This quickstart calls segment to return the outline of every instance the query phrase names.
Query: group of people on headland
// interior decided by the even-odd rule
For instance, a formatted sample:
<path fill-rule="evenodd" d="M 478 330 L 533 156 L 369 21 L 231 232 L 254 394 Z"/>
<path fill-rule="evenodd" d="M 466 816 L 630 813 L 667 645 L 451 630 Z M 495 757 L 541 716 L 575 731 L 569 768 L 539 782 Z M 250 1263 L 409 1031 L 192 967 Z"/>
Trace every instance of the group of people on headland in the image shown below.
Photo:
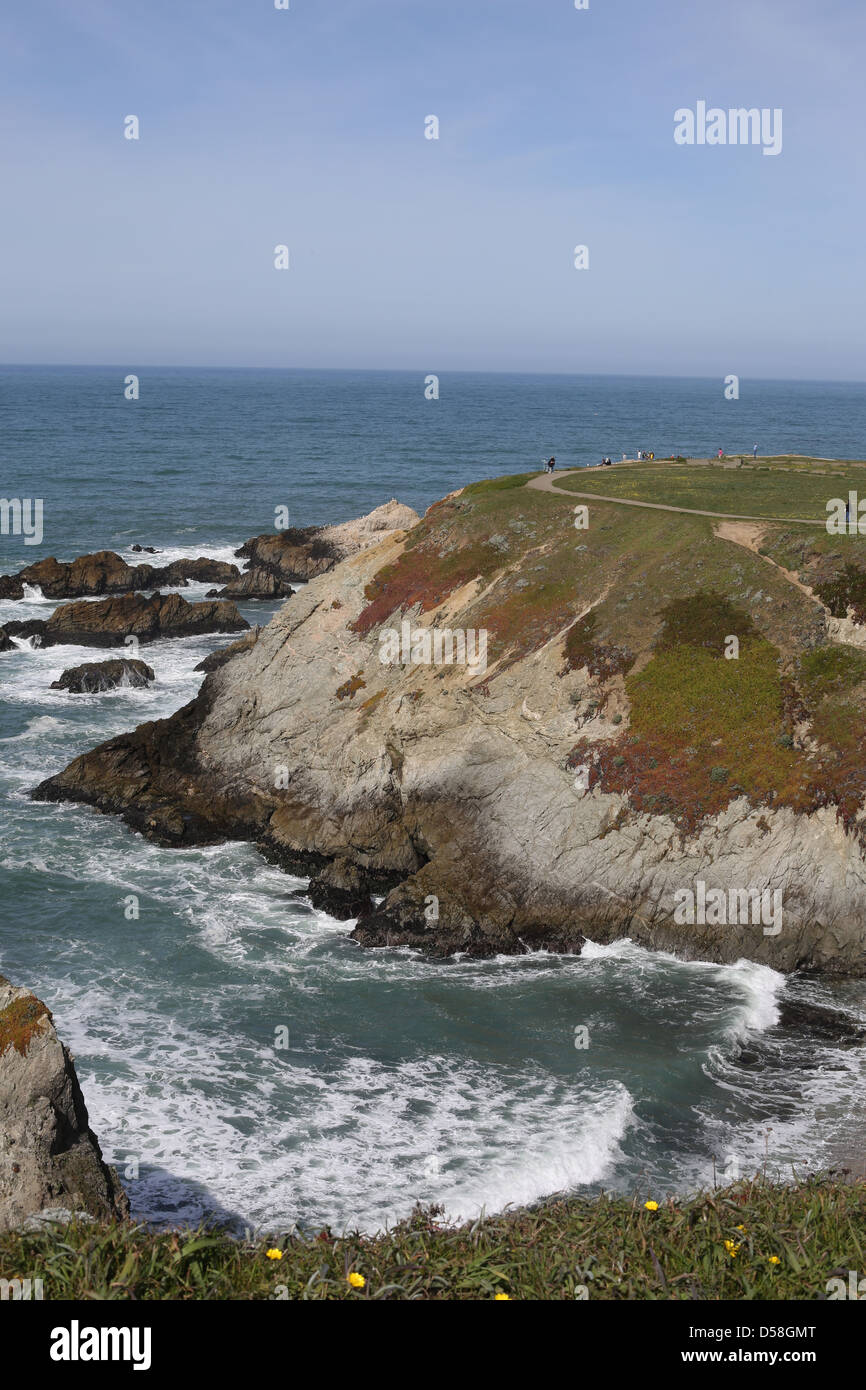
<path fill-rule="evenodd" d="M 637 461 L 653 461 L 655 456 L 653 451 L 647 451 L 639 449 L 636 454 Z M 552 456 L 545 462 L 545 473 L 552 474 L 556 466 L 556 458 Z M 599 464 L 589 465 L 593 467 L 612 465 L 612 458 L 605 456 Z M 753 459 L 757 459 L 758 446 L 756 442 L 753 446 Z M 721 460 L 724 456 L 723 450 L 721 446 L 718 450 L 718 458 Z"/>

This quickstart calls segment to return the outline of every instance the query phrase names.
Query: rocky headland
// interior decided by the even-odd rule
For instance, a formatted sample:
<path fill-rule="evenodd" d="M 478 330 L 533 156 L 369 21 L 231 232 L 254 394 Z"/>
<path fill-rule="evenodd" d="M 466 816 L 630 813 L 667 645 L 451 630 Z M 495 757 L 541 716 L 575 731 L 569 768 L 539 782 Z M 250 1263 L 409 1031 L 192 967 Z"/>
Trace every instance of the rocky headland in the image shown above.
<path fill-rule="evenodd" d="M 36 799 L 78 801 L 117 815 L 161 844 L 186 846 L 242 837 L 255 842 L 270 859 L 311 876 L 311 898 L 339 916 L 358 919 L 352 935 L 363 946 L 408 945 L 436 955 L 580 950 L 586 937 L 603 943 L 625 935 L 649 947 L 724 963 L 745 957 L 781 968 L 866 973 L 866 860 L 864 854 L 866 655 L 831 628 L 833 605 L 857 628 L 857 585 L 866 585 L 866 541 L 842 547 L 826 534 L 792 523 L 767 522 L 755 547 L 722 534 L 711 516 L 645 511 L 601 499 L 590 503 L 585 526 L 571 498 L 529 487 L 526 475 L 471 485 L 395 529 L 358 522 L 341 558 L 326 552 L 325 532 L 260 537 L 241 549 L 254 568 L 304 583 L 268 625 L 207 674 L 196 699 L 172 716 L 107 741 L 38 786 Z"/>

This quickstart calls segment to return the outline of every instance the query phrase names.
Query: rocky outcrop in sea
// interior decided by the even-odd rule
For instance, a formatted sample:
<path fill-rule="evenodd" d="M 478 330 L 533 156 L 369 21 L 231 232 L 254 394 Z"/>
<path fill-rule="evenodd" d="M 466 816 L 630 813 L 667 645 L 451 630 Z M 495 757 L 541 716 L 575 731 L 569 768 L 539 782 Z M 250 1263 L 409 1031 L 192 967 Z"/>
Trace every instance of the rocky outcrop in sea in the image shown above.
<path fill-rule="evenodd" d="M 144 596 L 137 593 L 95 601 L 84 600 L 65 604 L 56 609 L 48 620 L 8 621 L 0 631 L 8 642 L 13 637 L 36 639 L 38 644 L 46 647 L 62 644 L 108 647 L 122 646 L 132 636 L 142 643 L 164 638 L 194 636 L 213 633 L 233 633 L 247 630 L 249 626 L 234 604 L 226 600 L 190 603 L 178 594 Z"/>
<path fill-rule="evenodd" d="M 64 670 L 59 678 L 51 683 L 50 689 L 62 689 L 74 694 L 87 693 L 100 693 L 122 686 L 141 689 L 156 679 L 152 668 L 139 659 L 112 659 L 107 661 L 86 663 Z"/>
<path fill-rule="evenodd" d="M 71 562 L 60 562 L 51 556 L 26 567 L 14 575 L 0 576 L 0 600 L 23 600 L 25 586 L 38 587 L 44 597 L 51 599 L 69 599 L 81 597 L 124 594 L 143 589 L 186 587 L 190 581 L 209 583 L 229 583 L 239 577 L 239 571 L 235 565 L 205 557 L 177 560 L 161 568 L 145 562 L 132 567 L 113 551 L 103 551 L 79 557 Z"/>
<path fill-rule="evenodd" d="M 62 1221 L 81 1214 L 103 1220 L 127 1217 L 130 1207 L 115 1170 L 105 1164 L 96 1136 L 92 1131 L 71 1054 L 58 1038 L 50 1011 L 36 996 L 0 977 L 0 1232 L 15 1228 L 35 1219 L 53 1216 Z"/>

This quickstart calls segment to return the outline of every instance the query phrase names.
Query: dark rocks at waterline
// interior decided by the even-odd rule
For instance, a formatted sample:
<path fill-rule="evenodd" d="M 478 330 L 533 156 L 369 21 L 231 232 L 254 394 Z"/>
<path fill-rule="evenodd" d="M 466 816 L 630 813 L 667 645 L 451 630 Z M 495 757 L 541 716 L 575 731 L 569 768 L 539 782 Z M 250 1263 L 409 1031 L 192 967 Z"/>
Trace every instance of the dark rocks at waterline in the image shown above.
<path fill-rule="evenodd" d="M 367 917 L 373 910 L 369 881 L 360 868 L 346 858 L 334 860 L 323 867 L 310 881 L 306 895 L 313 906 L 339 920 Z"/>
<path fill-rule="evenodd" d="M 0 575 L 0 600 L 11 600 L 18 601 L 24 598 L 24 586 L 22 580 L 16 575 Z"/>
<path fill-rule="evenodd" d="M 858 1020 L 838 1010 L 800 1000 L 785 999 L 780 1001 L 778 1027 L 794 1029 L 813 1038 L 818 1042 L 841 1048 L 866 1045 L 866 1030 Z"/>
<path fill-rule="evenodd" d="M 207 597 L 217 597 L 247 601 L 254 600 L 271 601 L 290 597 L 295 591 L 288 581 L 275 572 L 256 565 L 242 574 L 240 578 L 221 588 L 208 591 Z"/>
<path fill-rule="evenodd" d="M 178 594 L 158 595 L 147 598 L 139 593 L 95 602 L 75 602 L 56 609 L 45 625 L 43 642 L 46 646 L 61 643 L 110 647 L 124 644 L 126 638 L 133 636 L 143 643 L 164 638 L 247 631 L 250 625 L 229 601 L 190 603 Z"/>
<path fill-rule="evenodd" d="M 529 945 L 510 924 L 478 911 L 469 911 L 448 893 L 446 884 L 436 886 L 441 891 L 417 897 L 412 879 L 407 879 L 368 915 L 361 916 L 351 935 L 352 939 L 365 948 L 386 948 L 409 947 L 435 958 L 447 958 L 458 954 L 476 959 L 489 959 L 498 955 L 521 955 L 532 949 L 543 949 L 555 954 L 579 955 L 586 941 L 578 922 L 549 927 Z"/>
<path fill-rule="evenodd" d="M 42 643 L 45 627 L 45 620 L 33 619 L 25 621 L 11 620 L 7 621 L 0 630 L 0 652 L 18 649 L 12 638 L 28 640 L 33 638 L 37 639 L 37 645 Z"/>
<path fill-rule="evenodd" d="M 131 566 L 113 551 L 103 551 L 79 557 L 71 562 L 59 562 L 52 556 L 24 568 L 15 575 L 0 576 L 0 599 L 22 600 L 25 585 L 39 588 L 44 597 L 51 599 L 69 599 L 81 597 L 130 593 L 145 588 L 185 588 L 190 581 L 214 584 L 226 584 L 240 577 L 239 568 L 231 563 L 202 557 L 175 561 L 164 567 L 156 567 L 148 563 Z"/>
<path fill-rule="evenodd" d="M 143 546 L 139 543 L 135 543 L 130 548 L 133 553 L 147 553 L 152 554 L 159 553 L 156 547 L 150 546 Z"/>
<path fill-rule="evenodd" d="M 150 586 L 177 587 L 184 582 L 215 583 L 227 583 L 237 578 L 239 574 L 238 568 L 229 562 L 219 561 L 204 557 L 175 561 L 164 567 L 153 569 L 148 582 Z M 149 569 L 149 565 L 136 566 L 137 569 Z"/>
<path fill-rule="evenodd" d="M 255 626 L 235 642 L 210 654 L 194 667 L 194 671 L 208 673 L 219 669 L 236 656 L 250 650 L 256 643 L 262 631 L 261 626 Z"/>
<path fill-rule="evenodd" d="M 5 625 L 6 636 L 31 638 L 40 646 L 67 644 L 104 647 L 122 646 L 130 636 L 144 642 L 167 638 L 248 631 L 249 625 L 232 602 L 223 600 L 190 603 L 177 594 L 145 596 L 140 593 L 94 601 L 81 601 L 63 605 L 55 610 L 47 621 L 9 622 Z"/>
<path fill-rule="evenodd" d="M 50 1011 L 37 997 L 0 976 L 0 1231 L 15 1229 L 39 1213 L 81 1212 L 100 1220 L 123 1219 L 129 1215 L 129 1204 L 115 1170 L 105 1163 L 96 1136 L 89 1126 L 88 1115 L 71 1055 L 57 1036 Z"/>
<path fill-rule="evenodd" d="M 259 575 L 258 584 L 262 584 L 265 573 L 271 575 L 275 583 L 285 586 L 306 582 L 331 569 L 343 556 L 335 545 L 322 538 L 322 527 L 290 528 L 275 534 L 265 534 L 249 539 L 235 553 L 236 557 L 245 559 L 250 563 L 247 573 Z"/>
<path fill-rule="evenodd" d="M 118 658 L 99 662 L 87 663 L 64 670 L 60 678 L 52 683 L 50 689 L 63 689 L 73 693 L 100 693 L 122 686 L 130 688 L 143 688 L 156 679 L 152 668 L 139 659 Z"/>
<path fill-rule="evenodd" d="M 126 814 L 128 824 L 156 843 L 172 847 L 215 844 L 228 839 L 257 839 L 265 830 L 271 809 L 267 798 L 246 792 L 236 799 L 202 773 L 195 750 L 196 733 L 210 706 L 213 677 L 207 677 L 195 699 L 166 719 L 144 723 L 131 732 L 112 738 L 72 762 L 60 773 L 45 780 L 30 793 L 33 800 L 44 802 L 76 801 L 107 813 Z"/>

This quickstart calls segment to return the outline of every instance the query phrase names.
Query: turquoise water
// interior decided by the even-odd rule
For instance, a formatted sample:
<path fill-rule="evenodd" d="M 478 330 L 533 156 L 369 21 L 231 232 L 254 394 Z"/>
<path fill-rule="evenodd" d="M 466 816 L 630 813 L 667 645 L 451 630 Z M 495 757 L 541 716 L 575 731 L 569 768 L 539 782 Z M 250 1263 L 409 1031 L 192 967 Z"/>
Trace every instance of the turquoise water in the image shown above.
<path fill-rule="evenodd" d="M 117 821 L 81 807 L 33 805 L 28 790 L 95 742 L 180 707 L 199 687 L 194 665 L 224 637 L 154 643 L 144 654 L 158 675 L 155 687 L 74 698 L 47 688 L 64 667 L 95 656 L 86 649 L 21 650 L 0 659 L 0 971 L 44 996 L 72 1050 L 103 1150 L 123 1170 L 135 1213 L 155 1222 L 214 1215 L 271 1229 L 296 1221 L 377 1227 L 423 1201 L 441 1201 L 454 1216 L 601 1186 L 656 1194 L 713 1181 L 713 1174 L 835 1161 L 858 1149 L 866 1073 L 860 1052 L 828 1048 L 776 1024 L 785 996 L 840 1005 L 866 1018 L 863 985 L 787 979 L 756 965 L 686 964 L 621 943 L 572 959 L 546 956 L 430 964 L 407 951 L 363 952 L 347 939 L 350 927 L 310 908 L 302 882 L 265 865 L 247 844 L 177 852 L 152 847 Z M 720 382 L 463 376 L 442 379 L 441 400 L 427 403 L 418 374 L 141 371 L 142 400 L 124 402 L 121 371 L 9 370 L 0 371 L 3 494 L 44 498 L 46 539 L 40 548 L 0 536 L 0 566 L 5 572 L 46 553 L 66 558 L 97 548 L 157 544 L 165 559 L 204 553 L 230 559 L 233 546 L 272 525 L 274 506 L 288 504 L 295 524 L 347 519 L 395 495 L 419 509 L 471 478 L 532 467 L 552 451 L 563 466 L 647 447 L 659 454 L 759 448 L 857 457 L 866 437 L 866 388 L 854 386 L 743 383 L 740 402 L 725 402 Z M 0 617 L 45 616 L 53 607 L 34 593 L 22 604 L 0 604 Z M 276 606 L 246 605 L 245 617 L 261 622 Z M 141 900 L 137 921 L 124 915 L 130 893 Z M 589 1049 L 573 1045 L 580 1025 L 589 1028 Z"/>

